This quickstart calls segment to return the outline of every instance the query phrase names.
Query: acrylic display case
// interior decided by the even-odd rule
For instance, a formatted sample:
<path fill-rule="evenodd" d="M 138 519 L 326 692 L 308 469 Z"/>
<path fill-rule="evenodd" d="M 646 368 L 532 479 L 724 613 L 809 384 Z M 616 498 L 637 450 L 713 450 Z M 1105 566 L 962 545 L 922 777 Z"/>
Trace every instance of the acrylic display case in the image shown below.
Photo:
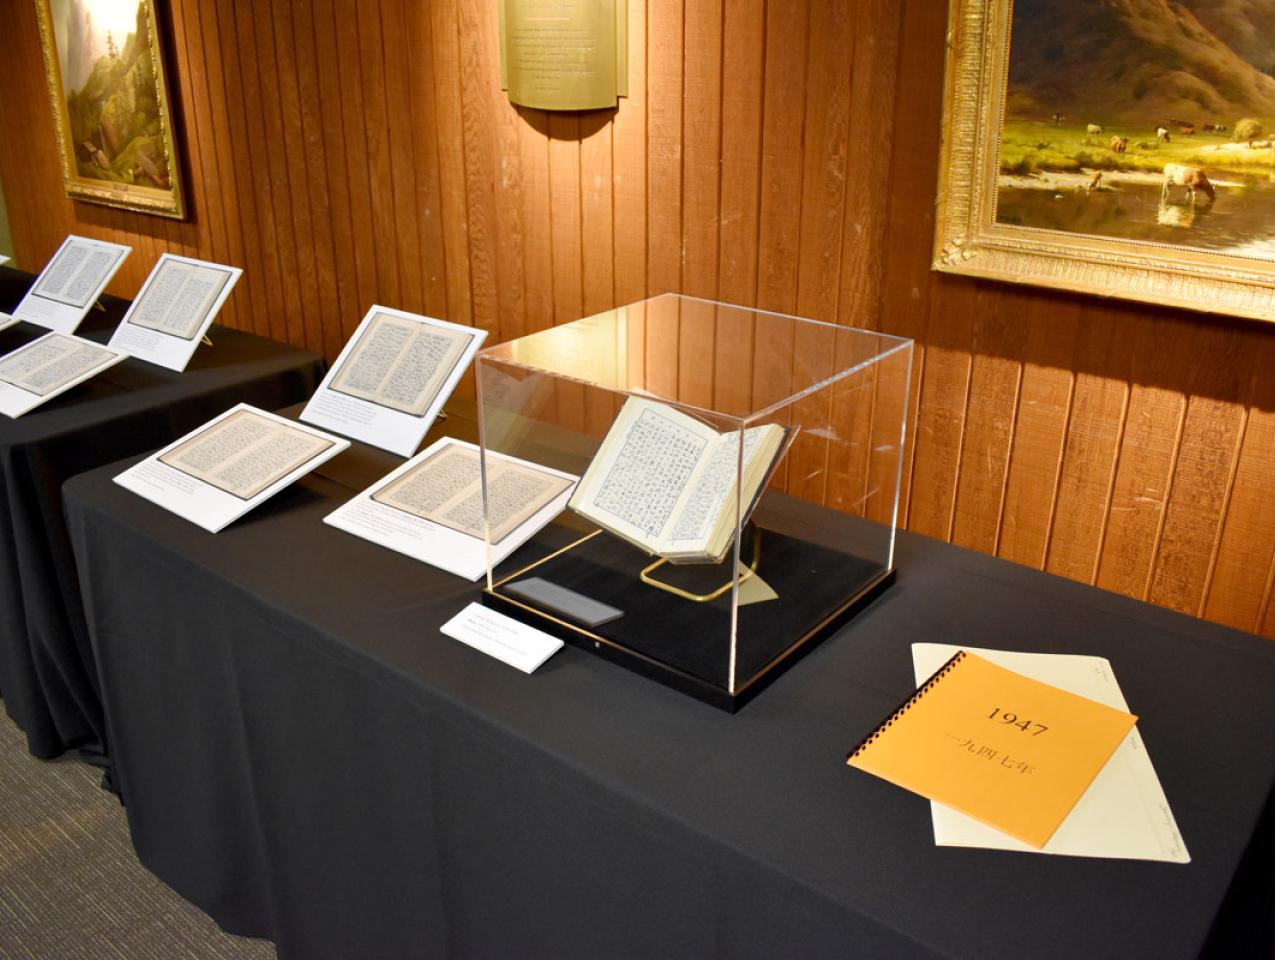
<path fill-rule="evenodd" d="M 735 710 L 874 598 L 891 580 L 912 345 L 907 339 L 669 293 L 485 349 L 477 357 L 478 411 L 489 529 L 517 491 L 488 482 L 489 454 L 513 457 L 581 477 L 568 507 L 506 560 L 488 568 L 484 602 L 526 622 L 726 710 Z"/>

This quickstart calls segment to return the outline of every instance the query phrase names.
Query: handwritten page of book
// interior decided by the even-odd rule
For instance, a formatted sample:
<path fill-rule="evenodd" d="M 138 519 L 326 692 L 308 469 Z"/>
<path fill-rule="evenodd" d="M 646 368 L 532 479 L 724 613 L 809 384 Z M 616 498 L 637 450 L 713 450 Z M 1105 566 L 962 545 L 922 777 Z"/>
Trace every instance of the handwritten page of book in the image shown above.
<path fill-rule="evenodd" d="M 372 307 L 303 412 L 301 419 L 404 456 L 413 454 L 485 338 L 486 331 L 386 308 Z"/>
<path fill-rule="evenodd" d="M 74 331 L 131 251 L 130 247 L 71 235 L 67 237 L 14 312 L 14 317 L 66 334 Z"/>
<path fill-rule="evenodd" d="M 954 809 L 1038 848 L 1043 847 L 1137 721 L 1132 715 L 1008 670 L 976 655 L 961 651 L 849 755 L 848 764 Z"/>
<path fill-rule="evenodd" d="M 347 441 L 241 403 L 235 407 L 114 478 L 118 484 L 200 526 L 215 533 L 349 446 Z"/>
<path fill-rule="evenodd" d="M 739 430 L 722 432 L 664 403 L 630 396 L 606 435 L 570 504 L 577 512 L 650 553 L 674 559 L 720 559 L 732 540 L 735 517 L 733 498 L 740 466 Z M 786 431 L 775 423 L 745 429 L 742 480 L 744 501 L 749 504 L 782 450 Z"/>
<path fill-rule="evenodd" d="M 319 435 L 296 429 L 246 410 L 239 410 L 159 457 L 160 461 L 244 500 L 251 498 L 332 445 L 331 441 Z"/>
<path fill-rule="evenodd" d="M 0 413 L 15 418 L 44 403 L 126 358 L 126 354 L 74 336 L 49 333 L 0 359 Z"/>
<path fill-rule="evenodd" d="M 940 804 L 931 804 L 936 843 L 941 846 L 963 846 L 1062 855 L 1188 863 L 1190 857 L 1138 729 L 1135 725 L 1044 847 L 1038 849 Z M 1015 652 L 967 647 L 967 651 L 1024 675 L 1124 711 L 1129 709 L 1109 663 L 1103 657 Z M 920 643 L 911 645 L 917 683 L 932 675 L 960 649 L 948 644 Z"/>
<path fill-rule="evenodd" d="M 479 447 L 451 438 L 442 438 L 327 517 L 325 523 L 470 580 L 481 578 L 487 567 L 487 521 L 484 516 Z M 498 564 L 561 511 L 578 478 L 540 465 L 488 451 L 488 507 L 490 511 L 492 564 Z"/>
<path fill-rule="evenodd" d="M 185 369 L 205 333 L 241 275 L 242 270 L 164 253 L 111 338 L 111 345 L 145 361 L 178 371 Z"/>

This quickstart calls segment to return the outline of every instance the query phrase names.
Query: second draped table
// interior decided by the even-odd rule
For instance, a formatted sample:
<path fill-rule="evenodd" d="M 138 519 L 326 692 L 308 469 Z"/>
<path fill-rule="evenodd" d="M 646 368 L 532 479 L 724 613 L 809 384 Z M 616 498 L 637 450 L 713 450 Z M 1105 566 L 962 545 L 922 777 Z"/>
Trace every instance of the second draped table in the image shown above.
<path fill-rule="evenodd" d="M 242 400 L 269 409 L 298 401 L 312 393 L 323 372 L 323 361 L 312 352 L 215 325 L 209 335 L 215 346 L 201 346 L 185 373 L 178 373 L 131 358 L 18 419 L 0 418 L 0 683 L 5 709 L 26 735 L 31 754 L 48 759 L 77 746 L 92 755 L 104 750 L 105 734 L 99 688 L 63 513 L 61 484 L 77 473 L 169 442 Z M 92 309 L 77 334 L 104 344 L 128 307 L 126 301 L 104 297 L 105 310 Z M 14 308 L 34 279 L 30 274 L 0 267 L 0 311 Z M 25 323 L 0 332 L 0 353 L 7 353 L 48 332 Z"/>

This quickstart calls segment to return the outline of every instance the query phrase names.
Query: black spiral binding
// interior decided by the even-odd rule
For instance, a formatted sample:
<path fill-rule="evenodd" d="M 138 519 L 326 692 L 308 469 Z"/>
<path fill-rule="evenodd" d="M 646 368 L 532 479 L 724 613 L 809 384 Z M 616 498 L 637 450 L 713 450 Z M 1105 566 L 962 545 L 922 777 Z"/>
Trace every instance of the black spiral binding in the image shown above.
<path fill-rule="evenodd" d="M 910 696 L 893 711 L 861 741 L 847 754 L 847 762 L 851 761 L 883 734 L 901 715 L 909 709 L 959 663 L 966 655 L 965 650 L 958 650 L 948 661 Z"/>

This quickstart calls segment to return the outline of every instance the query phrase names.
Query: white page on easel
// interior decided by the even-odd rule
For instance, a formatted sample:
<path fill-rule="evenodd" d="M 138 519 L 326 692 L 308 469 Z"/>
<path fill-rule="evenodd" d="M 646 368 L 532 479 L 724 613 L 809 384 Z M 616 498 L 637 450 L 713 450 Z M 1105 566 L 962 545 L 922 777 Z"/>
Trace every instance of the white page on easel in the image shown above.
<path fill-rule="evenodd" d="M 1158 778 L 1135 725 L 1042 850 L 1038 849 L 939 804 L 931 802 L 935 841 L 938 846 L 972 847 L 1047 854 L 1188 863 L 1190 858 Z M 917 642 L 912 647 L 916 683 L 921 684 L 943 666 L 960 648 L 1028 677 L 1124 711 L 1129 709 L 1107 660 L 1093 656 L 1015 652 Z"/>
<path fill-rule="evenodd" d="M 112 336 L 108 345 L 127 352 L 135 358 L 179 372 L 185 369 L 242 273 L 241 269 L 165 253 L 160 258 Z"/>
<path fill-rule="evenodd" d="M 15 419 L 65 392 L 127 358 L 127 354 L 75 336 L 50 332 L 0 358 L 0 413 Z"/>
<path fill-rule="evenodd" d="M 478 446 L 445 436 L 323 519 L 324 523 L 472 581 L 480 578 L 488 569 Z M 488 451 L 488 489 L 493 501 L 499 498 L 498 488 L 505 487 L 508 506 L 493 532 L 492 566 L 501 562 L 564 509 L 579 477 L 539 465 Z"/>
<path fill-rule="evenodd" d="M 65 334 L 74 332 L 131 251 L 131 247 L 77 236 L 69 235 L 36 280 L 13 314 L 16 318 Z"/>
<path fill-rule="evenodd" d="M 301 420 L 409 458 L 416 450 L 487 335 L 484 330 L 374 305 L 367 313 L 300 416 Z"/>
<path fill-rule="evenodd" d="M 215 534 L 349 446 L 350 442 L 248 405 L 241 403 L 113 478 L 117 484 Z"/>

